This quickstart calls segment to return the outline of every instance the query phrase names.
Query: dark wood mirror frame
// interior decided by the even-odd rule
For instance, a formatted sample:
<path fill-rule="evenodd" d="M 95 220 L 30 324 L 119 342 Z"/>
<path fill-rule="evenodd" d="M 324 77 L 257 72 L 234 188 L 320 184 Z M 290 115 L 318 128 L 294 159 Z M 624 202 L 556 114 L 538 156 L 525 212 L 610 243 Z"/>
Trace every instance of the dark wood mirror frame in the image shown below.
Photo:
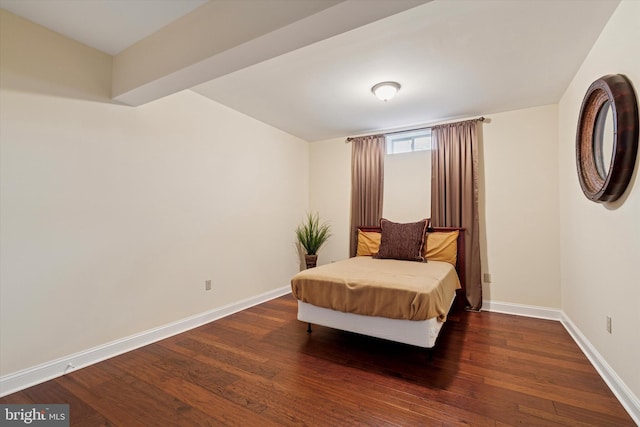
<path fill-rule="evenodd" d="M 588 89 L 582 103 L 578 123 L 576 142 L 576 157 L 578 174 L 581 187 L 587 198 L 595 202 L 613 202 L 623 194 L 630 181 L 634 169 L 638 148 L 639 127 L 638 120 L 638 105 L 632 84 L 623 74 L 604 76 L 592 83 Z M 610 163 L 607 168 L 603 168 L 602 135 L 602 119 L 598 120 L 599 113 L 609 103 L 613 119 L 613 144 Z"/>

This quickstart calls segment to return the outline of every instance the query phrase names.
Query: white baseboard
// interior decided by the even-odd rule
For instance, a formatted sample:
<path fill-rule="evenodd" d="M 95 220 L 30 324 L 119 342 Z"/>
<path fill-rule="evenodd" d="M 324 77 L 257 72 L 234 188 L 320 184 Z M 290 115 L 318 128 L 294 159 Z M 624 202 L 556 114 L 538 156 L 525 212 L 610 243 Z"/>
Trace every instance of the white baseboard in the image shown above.
<path fill-rule="evenodd" d="M 636 424 L 640 425 L 640 401 L 615 372 L 611 367 L 565 313 L 561 310 L 542 307 L 492 301 L 483 301 L 482 310 L 487 311 L 537 318 L 560 321 L 573 339 L 617 398 Z"/>
<path fill-rule="evenodd" d="M 600 354 L 565 313 L 563 311 L 561 322 L 585 355 L 617 398 L 636 424 L 640 426 L 640 401 L 619 377 L 616 373 Z"/>
<path fill-rule="evenodd" d="M 482 310 L 513 315 L 559 321 L 562 319 L 561 310 L 544 307 L 494 301 L 487 300 L 483 301 Z"/>
<path fill-rule="evenodd" d="M 0 397 L 13 393 L 32 386 L 58 377 L 70 372 L 99 362 L 200 326 L 289 293 L 291 289 L 289 285 L 272 291 L 215 309 L 146 331 L 98 346 L 33 367 L 0 377 Z"/>

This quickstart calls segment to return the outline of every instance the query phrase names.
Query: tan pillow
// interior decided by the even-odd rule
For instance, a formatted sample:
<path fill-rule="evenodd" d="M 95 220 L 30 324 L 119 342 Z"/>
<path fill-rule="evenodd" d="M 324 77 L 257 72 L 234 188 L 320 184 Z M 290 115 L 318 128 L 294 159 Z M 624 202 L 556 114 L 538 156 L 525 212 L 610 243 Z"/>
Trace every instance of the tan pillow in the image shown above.
<path fill-rule="evenodd" d="M 377 254 L 380 245 L 381 237 L 381 232 L 369 232 L 358 230 L 358 239 L 357 252 L 356 256 L 372 256 Z"/>
<path fill-rule="evenodd" d="M 427 220 L 423 220 L 415 223 L 394 223 L 383 218 L 380 222 L 381 232 L 381 241 L 378 253 L 374 258 L 383 259 L 394 259 L 414 261 L 424 261 L 422 254 L 422 248 L 424 243 Z"/>
<path fill-rule="evenodd" d="M 435 261 L 441 261 L 448 262 L 455 266 L 457 261 L 457 239 L 460 231 L 456 231 L 446 232 L 428 232 L 426 238 L 424 253 L 424 257 L 428 260 Z"/>

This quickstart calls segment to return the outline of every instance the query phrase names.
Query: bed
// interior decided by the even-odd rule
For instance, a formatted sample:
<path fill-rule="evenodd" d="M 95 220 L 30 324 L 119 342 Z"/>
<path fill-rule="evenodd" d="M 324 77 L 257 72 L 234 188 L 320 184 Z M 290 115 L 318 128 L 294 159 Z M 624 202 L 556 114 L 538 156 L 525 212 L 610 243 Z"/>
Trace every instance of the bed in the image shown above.
<path fill-rule="evenodd" d="M 315 324 L 426 348 L 432 348 L 452 306 L 457 299 L 457 305 L 463 305 L 465 281 L 464 268 L 464 229 L 451 227 L 426 228 L 426 241 L 420 251 L 426 256 L 426 262 L 391 259 L 377 259 L 372 256 L 363 255 L 302 271 L 291 279 L 292 292 L 298 303 L 297 319 L 308 324 L 308 332 L 311 332 L 311 325 Z M 454 259 L 439 260 L 439 254 L 429 257 L 427 251 L 431 238 L 434 242 L 446 235 L 455 242 L 455 248 L 449 247 L 449 251 L 454 250 Z M 380 227 L 359 227 L 359 239 L 365 235 L 383 234 Z"/>

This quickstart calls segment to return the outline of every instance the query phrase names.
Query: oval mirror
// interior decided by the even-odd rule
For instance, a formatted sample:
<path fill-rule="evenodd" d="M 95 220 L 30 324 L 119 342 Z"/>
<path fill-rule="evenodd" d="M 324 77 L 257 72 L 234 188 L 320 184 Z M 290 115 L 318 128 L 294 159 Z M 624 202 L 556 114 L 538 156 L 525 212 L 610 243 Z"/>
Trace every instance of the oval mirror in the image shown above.
<path fill-rule="evenodd" d="M 613 143 L 615 131 L 615 125 L 610 101 L 605 101 L 597 115 L 593 139 L 593 148 L 594 162 L 599 176 L 604 180 L 608 173 L 613 156 Z"/>
<path fill-rule="evenodd" d="M 617 200 L 624 192 L 631 178 L 635 164 L 638 146 L 638 107 L 633 87 L 628 79 L 622 74 L 604 76 L 591 84 L 583 100 L 580 112 L 576 140 L 576 160 L 580 184 L 585 195 L 591 200 L 597 202 L 611 202 Z"/>

